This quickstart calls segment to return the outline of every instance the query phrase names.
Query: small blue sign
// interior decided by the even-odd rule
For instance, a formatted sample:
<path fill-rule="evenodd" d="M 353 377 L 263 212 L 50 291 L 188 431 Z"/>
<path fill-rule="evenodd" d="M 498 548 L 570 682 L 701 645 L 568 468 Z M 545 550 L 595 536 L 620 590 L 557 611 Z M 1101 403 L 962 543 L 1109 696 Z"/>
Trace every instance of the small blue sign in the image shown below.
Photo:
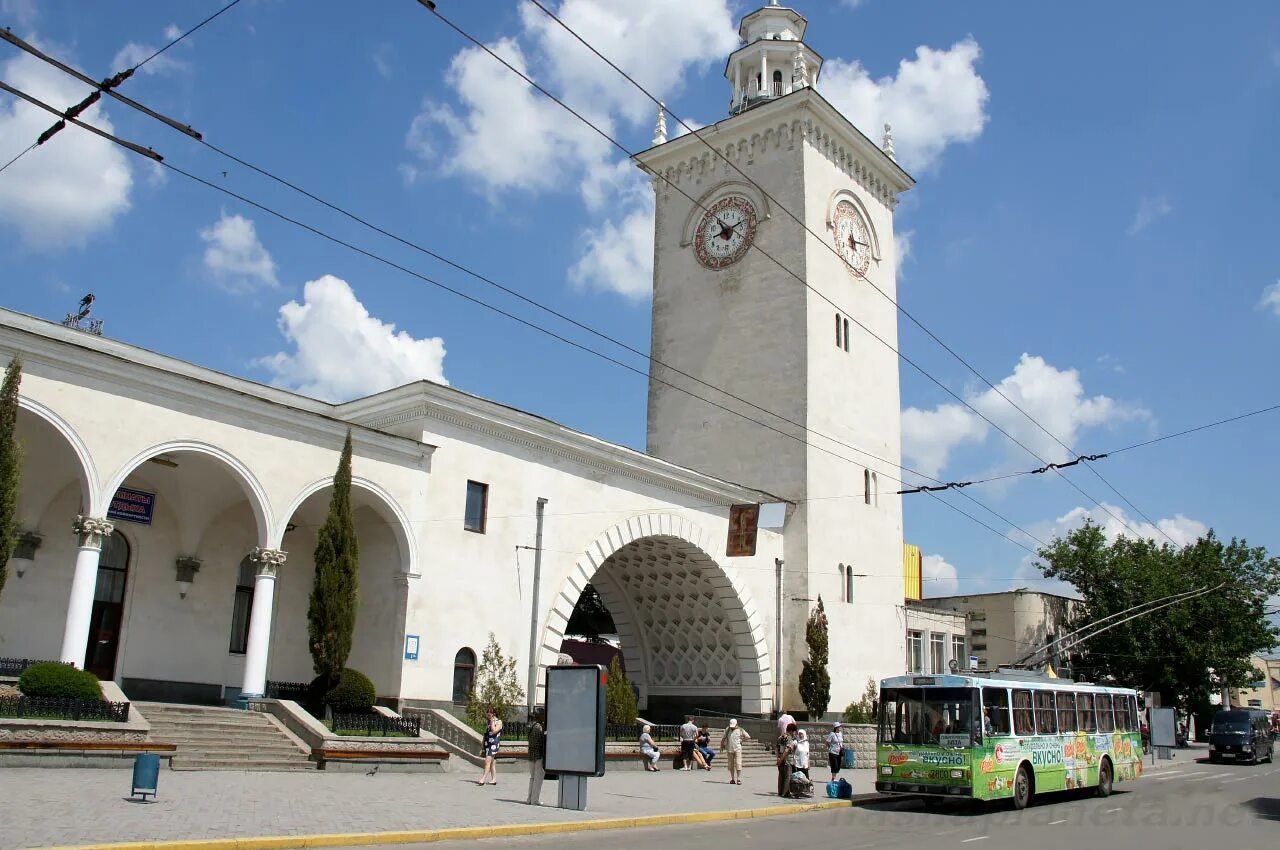
<path fill-rule="evenodd" d="M 145 524 L 152 524 L 155 494 L 120 487 L 113 498 L 107 511 L 107 518 Z"/>
<path fill-rule="evenodd" d="M 419 648 L 420 640 L 418 635 L 409 635 L 407 634 L 405 638 L 405 649 L 404 656 L 405 660 L 416 661 L 419 656 Z"/>

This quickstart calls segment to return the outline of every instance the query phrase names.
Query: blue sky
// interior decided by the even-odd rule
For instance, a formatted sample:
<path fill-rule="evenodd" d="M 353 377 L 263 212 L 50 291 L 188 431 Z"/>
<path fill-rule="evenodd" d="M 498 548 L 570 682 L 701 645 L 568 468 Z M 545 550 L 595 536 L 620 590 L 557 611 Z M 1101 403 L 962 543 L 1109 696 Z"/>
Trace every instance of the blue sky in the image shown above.
<path fill-rule="evenodd" d="M 920 182 L 898 207 L 897 228 L 906 251 L 899 283 L 901 304 L 1075 449 L 1096 453 L 1280 400 L 1280 240 L 1275 239 L 1280 119 L 1280 12 L 1273 2 L 1239 2 L 1223 15 L 1189 3 L 976 4 L 806 1 L 810 44 L 828 59 L 819 88 L 871 137 L 891 119 L 902 161 Z M 617 152 L 464 43 L 412 0 L 368 4 L 247 0 L 139 72 L 121 91 L 201 130 L 209 141 L 639 348 L 648 346 L 647 268 L 652 211 L 646 188 Z M 339 399 L 419 376 L 435 378 L 630 446 L 644 447 L 645 381 L 210 190 L 69 129 L 0 175 L 0 304 L 56 320 L 91 290 L 110 336 L 231 373 Z M 1280 473 L 1275 413 L 1102 461 L 1098 470 L 1165 531 L 1181 541 L 1207 527 L 1280 551 L 1273 482 Z M 558 0 L 552 3 L 596 45 L 660 93 L 676 114 L 704 124 L 722 118 L 729 91 L 720 74 L 740 15 L 757 5 L 723 0 Z M 527 2 L 442 0 L 440 8 L 639 151 L 652 137 L 653 109 L 605 67 L 561 38 Z M 98 77 L 132 63 L 222 5 L 218 2 L 89 4 L 67 0 L 0 0 L 0 23 Z M 115 103 L 90 114 L 91 121 L 162 153 L 173 164 L 584 342 L 597 342 L 409 249 L 374 235 Z M 905 365 L 902 378 L 908 463 L 948 481 L 1039 465 Z M 1036 585 L 1022 549 L 919 495 L 905 503 L 907 537 L 930 555 L 928 593 Z M 1120 525 L 1060 479 L 1038 476 L 967 491 L 1044 540 L 1092 513 L 1117 529 Z M 920 332 L 903 322 L 901 349 L 942 382 L 1051 461 L 1064 454 Z M 0 51 L 0 79 L 66 107 L 84 91 L 5 44 Z M 0 98 L 0 163 L 21 151 L 49 121 Z M 1086 471 L 1071 478 L 1135 527 L 1137 513 Z"/>

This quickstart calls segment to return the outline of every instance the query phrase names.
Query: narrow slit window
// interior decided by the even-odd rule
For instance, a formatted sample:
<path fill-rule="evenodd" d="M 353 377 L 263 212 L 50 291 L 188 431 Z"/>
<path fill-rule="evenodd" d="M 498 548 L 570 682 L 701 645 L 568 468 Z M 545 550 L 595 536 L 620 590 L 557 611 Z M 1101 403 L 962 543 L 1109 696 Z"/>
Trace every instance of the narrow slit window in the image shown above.
<path fill-rule="evenodd" d="M 837 313 L 835 317 L 836 344 L 837 348 L 842 348 L 842 323 L 841 316 Z"/>
<path fill-rule="evenodd" d="M 864 470 L 864 502 L 867 506 L 871 504 L 871 474 L 869 470 Z"/>
<path fill-rule="evenodd" d="M 464 529 L 470 531 L 484 534 L 486 525 L 488 484 L 468 480 L 467 484 L 464 520 Z"/>
<path fill-rule="evenodd" d="M 853 599 L 853 583 L 854 575 L 851 564 L 845 569 L 847 570 L 845 579 L 846 585 L 846 602 L 852 605 Z"/>
<path fill-rule="evenodd" d="M 847 353 L 849 350 L 849 321 L 846 317 L 843 321 L 843 348 Z"/>

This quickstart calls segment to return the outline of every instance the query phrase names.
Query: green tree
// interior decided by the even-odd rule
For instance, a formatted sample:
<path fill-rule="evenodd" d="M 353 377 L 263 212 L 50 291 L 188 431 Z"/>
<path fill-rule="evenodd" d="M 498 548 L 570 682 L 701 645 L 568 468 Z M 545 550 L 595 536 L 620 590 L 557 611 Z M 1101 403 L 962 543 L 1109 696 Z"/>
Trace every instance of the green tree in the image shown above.
<path fill-rule="evenodd" d="M 850 703 L 843 712 L 843 720 L 848 723 L 855 724 L 870 724 L 875 722 L 875 704 L 878 698 L 878 685 L 874 678 L 869 677 L 862 697 L 858 700 Z"/>
<path fill-rule="evenodd" d="M 828 623 L 820 595 L 806 623 L 806 639 L 809 655 L 803 662 L 799 678 L 799 689 L 800 695 L 810 714 L 811 719 L 819 719 L 826 712 L 830 699 L 831 678 L 827 668 L 829 657 L 829 646 Z"/>
<path fill-rule="evenodd" d="M 358 585 L 359 552 L 350 499 L 351 491 L 352 438 L 348 431 L 333 483 L 333 491 L 326 520 L 319 532 L 314 556 L 315 570 L 308 612 L 309 643 L 315 671 L 324 681 L 323 694 L 337 684 L 351 649 L 359 598 Z"/>
<path fill-rule="evenodd" d="M 606 719 L 609 724 L 625 725 L 635 723 L 638 712 L 638 708 L 635 693 L 620 664 L 619 657 L 615 655 L 609 665 L 606 689 Z"/>
<path fill-rule="evenodd" d="M 9 561 L 18 540 L 17 504 L 21 480 L 21 448 L 15 436 L 18 407 L 18 392 L 21 379 L 22 362 L 15 356 L 8 365 L 0 393 L 0 592 L 2 592 L 7 578 Z"/>
<path fill-rule="evenodd" d="M 1167 703 L 1195 709 L 1210 688 L 1242 686 L 1258 678 L 1249 658 L 1276 646 L 1280 631 L 1268 621 L 1267 602 L 1280 591 L 1280 559 L 1269 557 L 1265 549 L 1234 538 L 1226 544 L 1211 532 L 1183 547 L 1121 537 L 1109 543 L 1098 525 L 1088 522 L 1040 551 L 1044 575 L 1070 582 L 1084 598 L 1067 622 L 1069 632 L 1147 601 L 1208 586 L 1215 591 L 1123 623 L 1096 638 L 1069 648 L 1074 674 L 1096 681 L 1110 681 L 1162 694 Z"/>
<path fill-rule="evenodd" d="M 516 705 L 523 703 L 526 694 L 519 682 L 516 659 L 503 653 L 492 631 L 477 668 L 472 692 L 468 695 L 467 718 L 474 727 L 481 728 L 487 719 L 487 711 L 492 709 L 503 722 L 509 719 Z"/>

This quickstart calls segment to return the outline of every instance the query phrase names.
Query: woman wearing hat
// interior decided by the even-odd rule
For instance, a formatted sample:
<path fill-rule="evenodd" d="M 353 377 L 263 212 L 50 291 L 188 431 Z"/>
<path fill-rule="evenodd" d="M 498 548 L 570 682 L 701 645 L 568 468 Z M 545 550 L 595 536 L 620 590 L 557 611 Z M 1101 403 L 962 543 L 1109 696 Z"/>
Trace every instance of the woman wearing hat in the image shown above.
<path fill-rule="evenodd" d="M 835 782 L 841 769 L 844 747 L 841 722 L 837 721 L 833 723 L 832 730 L 826 735 L 825 740 L 827 747 L 831 780 Z"/>
<path fill-rule="evenodd" d="M 725 758 L 730 777 L 729 782 L 733 784 L 741 785 L 742 755 L 742 742 L 751 738 L 747 731 L 738 726 L 737 718 L 730 718 L 721 741 L 721 751 L 725 753 Z"/>

